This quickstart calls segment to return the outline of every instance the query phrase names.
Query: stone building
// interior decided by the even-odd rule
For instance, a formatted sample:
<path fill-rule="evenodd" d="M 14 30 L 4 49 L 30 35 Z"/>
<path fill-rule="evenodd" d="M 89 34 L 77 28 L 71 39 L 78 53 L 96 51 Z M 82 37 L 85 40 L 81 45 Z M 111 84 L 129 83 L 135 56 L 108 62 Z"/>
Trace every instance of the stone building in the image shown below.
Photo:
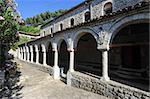
<path fill-rule="evenodd" d="M 50 21 L 41 27 L 40 38 L 34 40 L 26 43 L 19 46 L 18 50 L 18 58 L 24 61 L 30 62 L 37 65 L 37 67 L 42 69 L 49 73 L 55 79 L 59 79 L 66 82 L 68 85 L 83 89 L 109 97 L 113 98 L 130 99 L 150 99 L 149 74 L 149 18 L 149 0 L 86 0 L 86 1 L 72 8 L 60 16 Z"/>

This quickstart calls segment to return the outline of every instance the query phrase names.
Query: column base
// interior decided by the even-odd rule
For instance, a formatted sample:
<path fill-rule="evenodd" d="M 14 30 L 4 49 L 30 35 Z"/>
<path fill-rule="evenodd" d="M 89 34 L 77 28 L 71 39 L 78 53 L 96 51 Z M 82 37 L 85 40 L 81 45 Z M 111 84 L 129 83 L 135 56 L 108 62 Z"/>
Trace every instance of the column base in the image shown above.
<path fill-rule="evenodd" d="M 74 70 L 73 69 L 69 69 L 68 73 L 69 72 L 74 72 Z"/>
<path fill-rule="evenodd" d="M 36 62 L 35 64 L 40 64 Z"/>
<path fill-rule="evenodd" d="M 60 79 L 60 68 L 58 66 L 54 66 L 53 69 L 53 78 L 56 79 Z"/>
<path fill-rule="evenodd" d="M 47 66 L 48 66 L 46 63 L 42 65 Z"/>
<path fill-rule="evenodd" d="M 107 75 L 107 77 L 101 77 L 101 79 L 99 80 L 106 81 L 110 81 L 110 79 Z"/>
<path fill-rule="evenodd" d="M 68 71 L 67 74 L 67 85 L 70 86 L 71 86 L 71 80 L 72 76 L 70 71 Z"/>

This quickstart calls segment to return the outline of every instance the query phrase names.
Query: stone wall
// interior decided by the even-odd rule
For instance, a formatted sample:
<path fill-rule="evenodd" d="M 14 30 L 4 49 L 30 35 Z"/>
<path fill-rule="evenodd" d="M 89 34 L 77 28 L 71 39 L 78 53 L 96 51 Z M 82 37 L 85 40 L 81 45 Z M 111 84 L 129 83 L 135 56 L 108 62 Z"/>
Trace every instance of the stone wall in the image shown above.
<path fill-rule="evenodd" d="M 55 20 L 52 21 L 43 27 L 40 33 L 42 36 L 44 31 L 45 31 L 45 35 L 51 34 L 50 33 L 50 27 L 53 27 L 53 31 L 56 32 L 60 31 L 60 26 L 61 22 L 63 25 L 63 29 L 65 29 L 71 27 L 70 22 L 71 18 L 74 18 L 74 22 L 76 22 L 73 24 L 77 25 L 84 22 L 84 15 L 86 11 L 90 11 L 91 13 L 91 19 L 97 18 L 98 17 L 103 16 L 104 12 L 103 9 L 104 5 L 108 2 L 112 2 L 113 6 L 113 12 L 117 11 L 118 10 L 122 9 L 128 6 L 133 6 L 137 4 L 138 2 L 143 1 L 145 1 L 143 0 L 93 0 L 90 2 L 86 3 L 75 9 L 74 9 L 68 13 L 60 17 Z M 146 1 L 148 1 L 148 0 L 144 0 Z"/>
<path fill-rule="evenodd" d="M 121 99 L 150 99 L 150 93 L 146 92 L 143 91 L 126 85 L 118 83 L 114 81 L 104 82 L 106 81 L 98 80 L 101 78 L 94 78 L 90 76 L 77 72 L 73 72 L 75 73 L 70 73 L 70 77 L 69 75 L 70 82 L 69 82 L 71 85 L 72 86 L 83 89 L 89 91 L 105 96 L 110 98 Z"/>
<path fill-rule="evenodd" d="M 102 14 L 102 2 L 101 4 L 102 0 L 95 0 L 95 2 L 92 2 L 91 4 L 92 8 L 91 6 L 92 9 L 91 10 L 92 15 L 92 19 L 100 17 Z"/>
<path fill-rule="evenodd" d="M 71 17 L 72 19 L 73 17 L 75 21 L 75 25 L 76 25 L 83 22 L 84 20 L 83 15 L 84 17 L 85 10 L 88 8 L 85 6 L 81 6 L 83 7 L 78 8 L 71 12 L 57 19 L 54 24 L 54 28 L 55 32 L 60 31 L 60 26 L 61 22 L 63 25 L 63 29 L 65 29 L 69 27 L 71 27 L 70 24 Z"/>
<path fill-rule="evenodd" d="M 53 68 L 50 66 L 43 66 L 42 64 L 36 65 L 38 64 L 34 64 L 33 66 L 44 72 L 49 73 L 51 75 L 53 75 Z"/>
<path fill-rule="evenodd" d="M 60 31 L 60 26 L 61 22 L 63 25 L 63 29 L 65 29 L 71 27 L 70 22 L 71 18 L 74 18 L 75 22 L 74 20 L 75 23 L 73 24 L 76 25 L 84 22 L 84 13 L 89 10 L 91 11 L 91 17 L 95 18 L 102 15 L 101 13 L 102 7 L 103 6 L 99 3 L 106 0 L 95 0 L 87 4 L 85 4 L 83 5 L 78 8 L 77 8 L 70 12 L 60 17 L 54 21 L 53 21 L 45 26 L 44 27 L 41 31 L 40 34 L 43 35 L 43 31 L 46 31 L 46 35 L 51 33 L 48 31 L 47 32 L 47 27 L 51 27 L 53 23 L 54 27 L 54 32 Z"/>
<path fill-rule="evenodd" d="M 113 0 L 114 4 L 113 8 L 114 6 L 113 10 L 116 11 L 124 8 L 128 6 L 133 6 L 137 4 L 138 2 L 143 1 L 145 0 Z"/>

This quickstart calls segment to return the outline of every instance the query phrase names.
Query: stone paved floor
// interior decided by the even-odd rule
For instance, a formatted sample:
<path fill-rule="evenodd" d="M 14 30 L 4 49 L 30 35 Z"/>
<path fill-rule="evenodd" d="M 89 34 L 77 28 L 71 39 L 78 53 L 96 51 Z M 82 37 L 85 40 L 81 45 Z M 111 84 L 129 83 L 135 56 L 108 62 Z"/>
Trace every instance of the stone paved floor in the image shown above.
<path fill-rule="evenodd" d="M 89 92 L 83 90 L 68 86 L 62 82 L 58 80 L 54 80 L 49 74 L 43 72 L 32 66 L 33 64 L 26 63 L 22 61 L 16 60 L 20 65 L 19 66 L 22 73 L 21 72 L 20 82 L 19 82 L 23 87 L 21 91 L 19 92 L 19 96 L 23 99 L 109 99 L 100 95 Z"/>

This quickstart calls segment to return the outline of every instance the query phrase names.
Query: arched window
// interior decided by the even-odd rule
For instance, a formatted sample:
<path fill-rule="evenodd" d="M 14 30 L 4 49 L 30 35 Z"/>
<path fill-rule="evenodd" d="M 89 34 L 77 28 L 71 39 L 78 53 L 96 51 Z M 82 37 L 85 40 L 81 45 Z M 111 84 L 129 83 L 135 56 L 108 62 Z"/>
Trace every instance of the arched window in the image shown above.
<path fill-rule="evenodd" d="M 73 25 L 74 27 L 74 18 L 71 18 L 70 22 L 72 27 Z"/>
<path fill-rule="evenodd" d="M 61 22 L 60 26 L 60 30 L 63 30 L 63 24 Z"/>
<path fill-rule="evenodd" d="M 90 11 L 85 12 L 85 16 L 84 14 L 85 18 L 85 21 L 87 21 L 91 19 L 91 16 Z"/>
<path fill-rule="evenodd" d="M 113 3 L 109 2 L 105 4 L 104 7 L 104 14 L 107 14 L 112 13 L 112 4 Z"/>

